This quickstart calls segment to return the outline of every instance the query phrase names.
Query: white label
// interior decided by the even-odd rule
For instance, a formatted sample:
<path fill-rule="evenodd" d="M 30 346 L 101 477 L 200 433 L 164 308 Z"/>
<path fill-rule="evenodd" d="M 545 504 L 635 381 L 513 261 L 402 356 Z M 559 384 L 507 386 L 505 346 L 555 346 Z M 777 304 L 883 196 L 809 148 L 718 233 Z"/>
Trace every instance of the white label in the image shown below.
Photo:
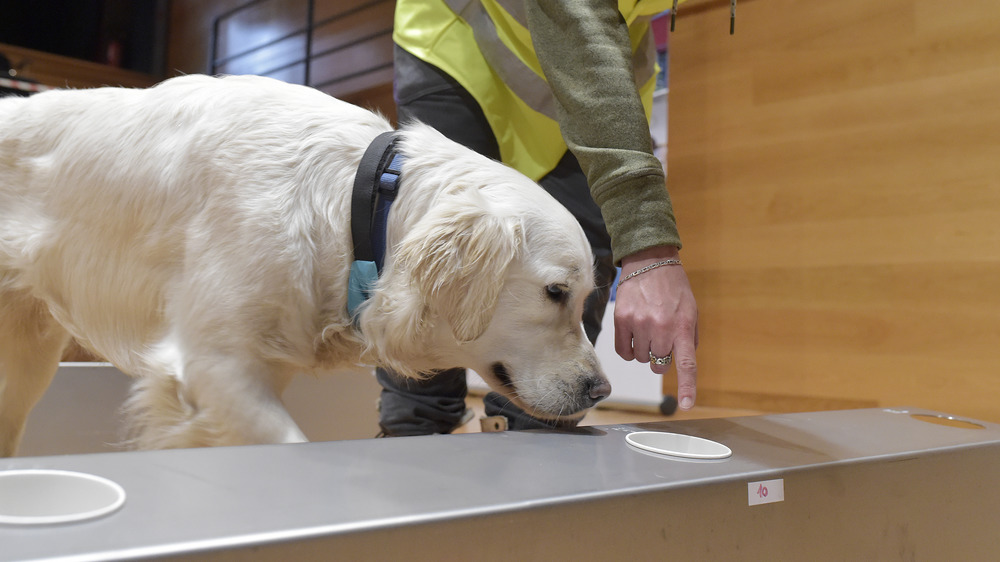
<path fill-rule="evenodd" d="M 780 502 L 784 500 L 783 478 L 765 481 L 753 482 L 748 483 L 748 505 L 751 506 L 769 503 Z"/>

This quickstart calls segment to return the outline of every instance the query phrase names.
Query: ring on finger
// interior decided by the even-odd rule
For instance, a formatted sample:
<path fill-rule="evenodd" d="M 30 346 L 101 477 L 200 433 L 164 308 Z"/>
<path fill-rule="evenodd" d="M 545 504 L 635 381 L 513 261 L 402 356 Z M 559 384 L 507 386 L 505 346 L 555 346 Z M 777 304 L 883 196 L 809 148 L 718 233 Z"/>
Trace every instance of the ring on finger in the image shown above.
<path fill-rule="evenodd" d="M 654 364 L 663 366 L 666 365 L 670 365 L 672 358 L 672 354 L 668 354 L 663 357 L 659 357 L 655 355 L 650 350 L 649 355 L 650 362 Z"/>

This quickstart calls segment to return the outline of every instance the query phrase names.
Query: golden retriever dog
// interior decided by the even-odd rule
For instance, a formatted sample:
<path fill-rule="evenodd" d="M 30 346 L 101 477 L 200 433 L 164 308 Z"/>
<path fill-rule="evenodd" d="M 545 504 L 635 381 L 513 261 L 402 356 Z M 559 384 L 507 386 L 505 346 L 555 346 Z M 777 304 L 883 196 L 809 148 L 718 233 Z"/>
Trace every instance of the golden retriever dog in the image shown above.
<path fill-rule="evenodd" d="M 459 366 L 475 369 L 497 390 L 531 413 L 548 419 L 577 414 L 608 395 L 611 390 L 581 326 L 583 302 L 593 288 L 592 255 L 582 230 L 567 211 L 535 183 L 515 171 L 456 144 L 419 122 L 398 130 L 396 150 L 405 157 L 398 192 L 387 221 L 385 265 L 369 297 L 354 316 L 347 309 L 347 293 L 354 250 L 351 227 L 352 188 L 362 155 L 376 136 L 393 128 L 383 117 L 311 89 L 260 77 L 210 77 L 193 75 L 171 79 L 149 89 L 60 90 L 0 101 L 0 456 L 14 455 L 27 415 L 51 381 L 64 348 L 72 337 L 137 380 L 126 409 L 131 447 L 163 448 L 305 441 L 304 437 L 279 399 L 291 376 L 349 364 L 383 365 L 410 377 L 431 376 L 437 370 Z"/>

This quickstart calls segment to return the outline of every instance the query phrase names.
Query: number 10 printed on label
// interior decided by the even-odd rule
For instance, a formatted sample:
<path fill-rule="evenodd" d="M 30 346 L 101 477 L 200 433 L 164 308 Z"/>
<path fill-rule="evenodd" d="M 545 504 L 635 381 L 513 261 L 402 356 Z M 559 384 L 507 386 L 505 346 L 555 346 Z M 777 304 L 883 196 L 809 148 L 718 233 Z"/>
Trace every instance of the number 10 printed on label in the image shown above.
<path fill-rule="evenodd" d="M 784 494 L 783 479 L 753 482 L 748 483 L 748 505 L 752 506 L 769 503 L 780 502 L 784 500 Z"/>

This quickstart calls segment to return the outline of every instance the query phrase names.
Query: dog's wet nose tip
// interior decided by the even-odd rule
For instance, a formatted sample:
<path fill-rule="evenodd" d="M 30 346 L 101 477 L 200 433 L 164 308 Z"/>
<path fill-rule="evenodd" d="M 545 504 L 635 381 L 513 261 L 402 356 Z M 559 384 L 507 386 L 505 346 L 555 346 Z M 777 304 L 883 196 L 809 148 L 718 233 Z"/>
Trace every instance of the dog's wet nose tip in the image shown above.
<path fill-rule="evenodd" d="M 589 394 L 590 398 L 596 402 L 607 398 L 610 394 L 612 389 L 610 383 L 605 379 L 595 379 L 590 382 Z"/>

